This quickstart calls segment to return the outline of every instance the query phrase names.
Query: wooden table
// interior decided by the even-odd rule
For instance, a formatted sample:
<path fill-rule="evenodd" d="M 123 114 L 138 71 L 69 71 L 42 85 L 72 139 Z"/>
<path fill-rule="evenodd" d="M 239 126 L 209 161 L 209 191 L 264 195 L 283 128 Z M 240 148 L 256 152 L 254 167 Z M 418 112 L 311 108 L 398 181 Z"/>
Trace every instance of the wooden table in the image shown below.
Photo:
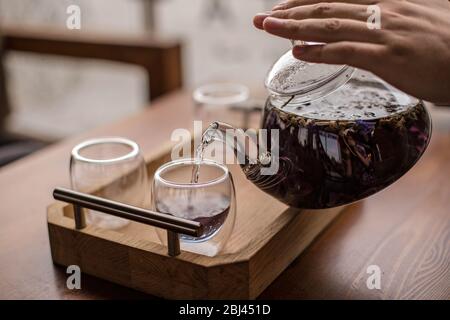
<path fill-rule="evenodd" d="M 391 299 L 450 299 L 450 125 L 448 121 L 436 127 L 429 149 L 419 163 L 405 176 L 389 188 L 347 209 L 260 297 L 265 299 L 338 298 Z M 180 92 L 162 98 L 141 113 L 115 124 L 69 139 L 1 169 L 0 180 L 0 299 L 88 299 L 119 298 L 148 298 L 141 293 L 85 275 L 82 278 L 82 289 L 70 291 L 66 287 L 66 274 L 64 268 L 52 265 L 46 223 L 46 206 L 52 202 L 51 191 L 55 186 L 69 186 L 68 166 L 70 149 L 77 143 L 89 137 L 112 135 L 120 135 L 136 140 L 145 152 L 168 140 L 173 129 L 192 126 L 192 105 L 188 93 Z M 381 290 L 369 290 L 366 285 L 368 265 L 378 265 L 382 271 Z"/>

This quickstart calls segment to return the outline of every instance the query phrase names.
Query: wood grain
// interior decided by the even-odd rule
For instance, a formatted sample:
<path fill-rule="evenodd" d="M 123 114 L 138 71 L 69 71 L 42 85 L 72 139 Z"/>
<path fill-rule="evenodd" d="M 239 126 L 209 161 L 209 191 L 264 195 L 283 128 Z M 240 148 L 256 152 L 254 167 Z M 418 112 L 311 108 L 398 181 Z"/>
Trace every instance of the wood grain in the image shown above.
<path fill-rule="evenodd" d="M 289 266 L 259 297 L 270 299 L 321 299 L 332 298 L 355 299 L 390 299 L 394 298 L 439 299 L 450 299 L 449 237 L 450 122 L 433 115 L 434 131 L 429 148 L 418 164 L 395 184 L 344 212 Z M 65 285 L 66 278 L 65 269 L 52 265 L 46 222 L 46 206 L 52 202 L 51 191 L 55 186 L 69 186 L 68 175 L 69 152 L 75 144 L 85 139 L 98 136 L 117 135 L 124 136 L 137 141 L 146 152 L 156 149 L 170 134 L 173 129 L 183 127 L 192 119 L 192 106 L 189 92 L 180 92 L 160 99 L 149 109 L 128 119 L 67 140 L 5 167 L 0 170 L 0 273 L 0 299 L 94 299 L 117 298 L 149 298 L 150 296 L 87 275 L 82 277 L 82 290 L 68 290 Z M 372 264 L 380 265 L 382 272 L 382 290 L 368 290 L 365 284 L 367 278 L 366 267 Z"/>
<path fill-rule="evenodd" d="M 327 231 L 263 294 L 261 298 L 347 299 L 450 299 L 450 143 L 449 126 L 441 124 L 440 128 L 434 132 L 429 148 L 423 157 L 413 169 L 393 185 L 381 192 L 359 203 L 359 206 L 347 209 Z M 369 290 L 366 285 L 368 275 L 366 271 L 369 265 L 378 265 L 382 272 L 381 290 Z"/>
<path fill-rule="evenodd" d="M 126 227 L 119 230 L 104 230 L 91 225 L 82 230 L 75 230 L 73 207 L 56 202 L 49 207 L 47 217 L 52 258 L 55 263 L 65 266 L 78 265 L 83 272 L 129 287 L 166 298 L 175 299 L 254 299 L 313 241 L 345 207 L 322 210 L 301 210 L 289 207 L 269 197 L 248 181 L 238 165 L 229 166 L 236 188 L 237 207 L 236 211 L 237 219 L 236 225 L 230 238 L 223 249 L 218 255 L 212 257 L 186 252 L 182 252 L 178 257 L 168 257 L 166 248 L 160 243 L 154 227 L 132 222 Z M 163 143 L 165 150 L 147 155 L 147 170 L 150 183 L 156 169 L 170 159 L 172 148 L 171 143 Z"/>

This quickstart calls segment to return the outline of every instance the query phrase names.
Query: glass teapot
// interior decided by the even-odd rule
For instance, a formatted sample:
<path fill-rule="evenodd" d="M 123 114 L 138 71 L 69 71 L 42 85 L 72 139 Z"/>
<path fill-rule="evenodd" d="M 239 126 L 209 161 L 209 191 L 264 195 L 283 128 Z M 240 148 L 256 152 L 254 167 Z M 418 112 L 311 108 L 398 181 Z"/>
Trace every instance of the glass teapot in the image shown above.
<path fill-rule="evenodd" d="M 370 73 L 347 66 L 308 63 L 295 59 L 289 49 L 274 65 L 269 72 L 265 84 L 270 94 L 265 105 L 261 128 L 268 139 L 249 139 L 243 131 L 235 129 L 238 143 L 233 145 L 238 158 L 245 159 L 240 165 L 247 178 L 262 190 L 288 205 L 300 208 L 318 209 L 344 205 L 367 197 L 381 190 L 396 181 L 412 167 L 424 153 L 431 137 L 431 121 L 422 101 L 401 92 Z M 233 127 L 216 121 L 203 135 L 204 142 L 216 140 L 226 141 L 224 133 Z M 249 142 L 258 148 L 257 157 L 250 155 Z M 271 167 L 277 168 L 272 172 L 267 169 Z"/>

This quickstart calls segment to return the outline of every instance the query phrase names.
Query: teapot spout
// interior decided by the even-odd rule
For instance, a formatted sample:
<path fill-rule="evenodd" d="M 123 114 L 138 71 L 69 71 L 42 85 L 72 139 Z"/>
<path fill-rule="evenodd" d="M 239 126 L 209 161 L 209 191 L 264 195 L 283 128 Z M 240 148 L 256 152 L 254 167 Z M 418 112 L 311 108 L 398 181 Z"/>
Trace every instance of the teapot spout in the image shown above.
<path fill-rule="evenodd" d="M 290 159 L 280 158 L 278 147 L 278 131 L 272 132 L 269 141 L 267 135 L 267 131 L 263 130 L 258 133 L 254 130 L 250 129 L 245 131 L 241 129 L 237 129 L 226 123 L 215 121 L 204 132 L 202 136 L 202 143 L 196 154 L 200 154 L 207 146 L 215 141 L 221 142 L 232 148 L 240 166 L 247 179 L 253 183 L 262 190 L 270 194 L 274 194 L 278 187 L 289 175 L 293 167 Z M 270 152 L 268 148 L 270 145 Z"/>

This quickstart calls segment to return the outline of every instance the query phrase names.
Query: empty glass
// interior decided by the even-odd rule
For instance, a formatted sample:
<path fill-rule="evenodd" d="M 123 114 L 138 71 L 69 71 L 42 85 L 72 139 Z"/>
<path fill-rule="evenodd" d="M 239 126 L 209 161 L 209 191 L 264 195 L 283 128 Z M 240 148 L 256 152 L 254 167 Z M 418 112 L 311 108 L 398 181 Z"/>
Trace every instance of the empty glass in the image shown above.
<path fill-rule="evenodd" d="M 197 119 L 206 121 L 208 123 L 218 120 L 231 124 L 236 127 L 243 128 L 247 128 L 249 125 L 249 118 L 251 113 L 255 111 L 253 106 L 249 102 L 249 88 L 243 85 L 235 83 L 215 83 L 202 86 L 196 89 L 193 93 L 193 97 L 196 108 L 196 113 L 195 115 Z"/>
<path fill-rule="evenodd" d="M 89 140 L 79 144 L 72 150 L 70 164 L 70 172 L 72 189 L 82 192 L 93 194 L 108 199 L 144 208 L 148 208 L 150 204 L 148 176 L 144 159 L 137 144 L 129 139 L 114 137 L 112 138 L 104 138 Z M 87 215 L 87 222 L 94 224 L 102 228 L 111 229 L 118 229 L 127 225 L 129 220 L 112 216 L 102 213 L 90 210 Z"/>
<path fill-rule="evenodd" d="M 152 190 L 152 209 L 156 211 L 199 222 L 203 225 L 203 234 L 199 237 L 193 237 L 180 234 L 181 249 L 209 256 L 213 256 L 219 253 L 230 236 L 234 227 L 236 210 L 236 205 L 234 185 L 231 174 L 226 166 L 210 160 L 182 159 L 170 162 L 162 166 L 155 172 Z M 199 176 L 197 183 L 191 182 L 194 170 L 198 164 Z M 159 229 L 158 233 L 161 241 L 166 245 L 166 235 L 164 230 Z"/>

